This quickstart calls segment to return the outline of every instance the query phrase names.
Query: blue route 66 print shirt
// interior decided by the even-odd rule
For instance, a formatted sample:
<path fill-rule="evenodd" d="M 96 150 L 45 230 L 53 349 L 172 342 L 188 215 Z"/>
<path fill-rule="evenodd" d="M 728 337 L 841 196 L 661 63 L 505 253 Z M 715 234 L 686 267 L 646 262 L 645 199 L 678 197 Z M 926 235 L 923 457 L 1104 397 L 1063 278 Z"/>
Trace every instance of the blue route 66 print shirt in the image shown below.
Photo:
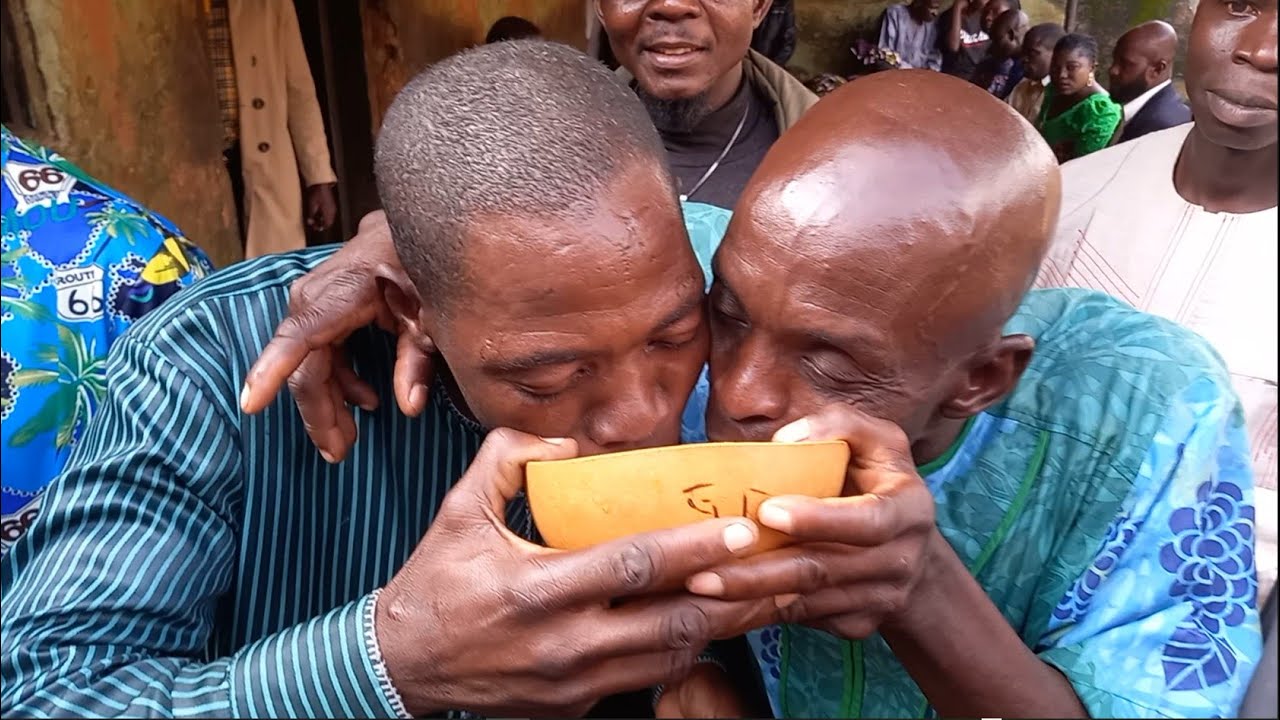
<path fill-rule="evenodd" d="M 213 269 L 207 257 L 184 238 L 174 225 L 88 175 L 53 151 L 18 138 L 0 125 L 3 224 L 0 275 L 3 285 L 0 430 L 0 443 L 3 490 L 0 553 L 5 552 L 36 516 L 40 492 L 60 471 L 106 389 L 105 361 L 110 345 L 139 318 Z"/>

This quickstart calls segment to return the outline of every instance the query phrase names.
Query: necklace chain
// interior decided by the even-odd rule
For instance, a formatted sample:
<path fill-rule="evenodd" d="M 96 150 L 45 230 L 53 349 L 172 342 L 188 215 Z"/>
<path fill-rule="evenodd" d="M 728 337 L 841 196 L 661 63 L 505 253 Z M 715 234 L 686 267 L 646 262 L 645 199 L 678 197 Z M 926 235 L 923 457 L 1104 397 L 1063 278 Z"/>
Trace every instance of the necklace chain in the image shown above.
<path fill-rule="evenodd" d="M 744 107 L 744 112 L 734 132 L 720 154 L 688 192 L 680 195 L 681 202 L 687 201 L 707 180 L 718 168 L 721 163 L 735 144 L 745 124 L 750 108 L 750 102 Z"/>

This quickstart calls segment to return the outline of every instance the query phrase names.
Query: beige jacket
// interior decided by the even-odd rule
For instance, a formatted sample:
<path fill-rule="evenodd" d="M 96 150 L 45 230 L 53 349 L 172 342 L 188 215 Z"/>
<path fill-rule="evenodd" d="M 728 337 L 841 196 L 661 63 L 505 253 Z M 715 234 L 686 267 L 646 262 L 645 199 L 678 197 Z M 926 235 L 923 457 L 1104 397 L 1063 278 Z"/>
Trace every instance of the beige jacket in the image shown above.
<path fill-rule="evenodd" d="M 1024 78 L 1013 88 L 1006 102 L 1032 124 L 1037 124 L 1045 92 L 1045 84 L 1041 81 Z"/>
<path fill-rule="evenodd" d="M 780 132 L 784 132 L 797 122 L 802 115 L 819 100 L 819 97 L 783 68 L 754 50 L 749 50 L 744 67 L 745 78 L 774 105 L 775 116 Z"/>
<path fill-rule="evenodd" d="M 293 4 L 288 0 L 227 0 L 239 100 L 239 121 L 245 208 L 248 221 L 246 251 L 247 258 L 305 247 L 300 175 L 307 186 L 335 182 L 322 119 Z"/>
<path fill-rule="evenodd" d="M 773 106 L 775 116 L 780 134 L 790 128 L 819 98 L 802 83 L 783 68 L 756 51 L 748 49 L 748 54 L 744 61 L 744 76 Z M 634 78 L 625 67 L 619 67 L 616 71 L 619 77 L 629 84 Z"/>

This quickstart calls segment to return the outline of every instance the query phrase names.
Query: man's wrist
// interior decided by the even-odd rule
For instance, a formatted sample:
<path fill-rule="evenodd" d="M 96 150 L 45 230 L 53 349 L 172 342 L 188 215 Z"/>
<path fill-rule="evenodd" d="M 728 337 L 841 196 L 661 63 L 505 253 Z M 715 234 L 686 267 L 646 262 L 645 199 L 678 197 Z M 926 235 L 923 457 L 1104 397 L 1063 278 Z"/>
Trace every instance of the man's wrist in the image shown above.
<path fill-rule="evenodd" d="M 387 699 L 399 717 L 410 718 L 435 714 L 450 709 L 438 697 L 444 685 L 437 678 L 420 682 L 406 669 L 423 664 L 412 657 L 430 650 L 421 643 L 421 628 L 411 634 L 400 627 L 394 591 L 384 587 L 371 594 L 367 619 L 366 643 L 380 681 Z"/>
<path fill-rule="evenodd" d="M 717 668 L 726 675 L 728 675 L 728 671 L 725 665 L 710 651 L 705 651 L 698 656 L 694 661 L 694 665 L 690 672 L 691 674 L 701 665 L 707 665 Z M 658 685 L 653 688 L 651 700 L 653 706 L 656 707 L 665 693 L 665 685 Z"/>
<path fill-rule="evenodd" d="M 886 619 L 882 626 L 887 639 L 894 637 L 915 638 L 945 628 L 948 611 L 954 603 L 955 597 L 952 593 L 955 583 L 957 570 L 967 576 L 967 571 L 956 554 L 936 528 L 931 531 L 925 550 L 921 575 L 904 608 L 898 613 Z"/>
<path fill-rule="evenodd" d="M 371 661 L 381 689 L 396 716 L 400 718 L 413 718 L 406 708 L 401 695 L 395 685 L 389 673 L 377 634 L 377 625 L 378 601 L 382 590 L 379 589 L 370 594 L 365 617 L 366 623 L 365 638 Z"/>

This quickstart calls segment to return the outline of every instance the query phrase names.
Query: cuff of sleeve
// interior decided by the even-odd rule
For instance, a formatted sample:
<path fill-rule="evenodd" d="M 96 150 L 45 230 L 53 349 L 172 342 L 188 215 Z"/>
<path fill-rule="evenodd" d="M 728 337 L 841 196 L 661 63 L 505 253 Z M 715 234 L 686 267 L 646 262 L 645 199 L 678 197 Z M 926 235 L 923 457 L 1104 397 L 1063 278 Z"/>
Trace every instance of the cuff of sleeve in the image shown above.
<path fill-rule="evenodd" d="M 410 718 L 383 665 L 373 626 L 376 592 L 309 621 L 266 637 L 246 647 L 233 657 L 228 672 L 233 717 L 387 717 Z"/>
<path fill-rule="evenodd" d="M 319 185 L 336 184 L 337 180 L 336 174 L 330 167 L 326 157 L 324 163 L 318 163 L 311 167 L 304 168 L 303 174 L 305 186 L 308 187 Z"/>
<path fill-rule="evenodd" d="M 723 672 L 728 673 L 727 668 L 712 651 L 708 650 L 700 654 L 695 660 L 694 665 L 704 664 L 710 664 L 718 668 Z M 658 703 L 665 691 L 665 685 L 657 685 L 652 689 L 651 700 L 652 706 L 656 708 Z"/>
<path fill-rule="evenodd" d="M 409 720 L 414 717 L 406 709 L 400 694 L 392 682 L 383 660 L 375 629 L 375 613 L 381 588 L 369 594 L 364 615 L 364 635 L 368 657 L 372 660 L 375 675 L 378 679 L 379 685 L 392 710 L 398 718 Z"/>

